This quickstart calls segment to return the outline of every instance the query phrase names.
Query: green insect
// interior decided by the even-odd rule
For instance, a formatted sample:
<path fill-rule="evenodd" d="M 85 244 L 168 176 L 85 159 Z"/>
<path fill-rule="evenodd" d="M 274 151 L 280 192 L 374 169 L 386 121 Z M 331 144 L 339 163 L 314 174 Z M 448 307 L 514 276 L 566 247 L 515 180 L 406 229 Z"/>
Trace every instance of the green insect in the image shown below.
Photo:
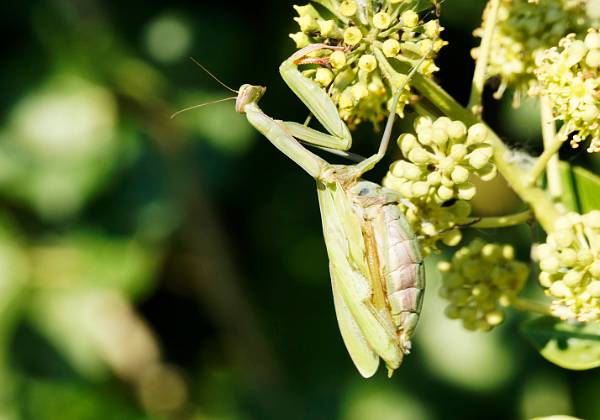
<path fill-rule="evenodd" d="M 332 165 L 305 148 L 298 140 L 346 156 L 351 144 L 351 135 L 346 125 L 340 118 L 335 105 L 324 90 L 313 81 L 303 76 L 297 67 L 298 63 L 316 62 L 311 58 L 305 58 L 307 54 L 320 49 L 339 49 L 343 48 L 322 44 L 314 44 L 299 51 L 281 64 L 280 71 L 283 79 L 329 133 L 325 134 L 302 124 L 275 120 L 265 114 L 258 106 L 258 102 L 265 92 L 265 87 L 245 84 L 239 89 L 236 101 L 236 111 L 246 115 L 248 121 L 281 151 L 299 165 L 316 180 L 324 234 L 330 265 L 330 271 L 336 315 L 343 340 L 354 363 L 361 375 L 368 378 L 376 373 L 380 358 L 384 360 L 390 374 L 399 366 L 411 347 L 411 338 L 419 317 L 425 283 L 423 263 L 418 241 L 398 206 L 401 198 L 393 191 L 360 178 L 363 174 L 374 167 L 384 156 L 390 139 L 395 113 L 390 113 L 379 150 L 376 154 L 353 165 Z M 394 95 L 391 109 L 396 109 L 401 92 L 422 61 L 412 69 Z"/>

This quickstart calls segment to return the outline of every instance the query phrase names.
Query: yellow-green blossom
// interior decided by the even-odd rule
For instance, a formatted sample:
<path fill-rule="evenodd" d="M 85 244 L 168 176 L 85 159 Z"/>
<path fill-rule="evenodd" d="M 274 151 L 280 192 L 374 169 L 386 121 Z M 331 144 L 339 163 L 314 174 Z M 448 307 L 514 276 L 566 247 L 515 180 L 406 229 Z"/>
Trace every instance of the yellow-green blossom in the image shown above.
<path fill-rule="evenodd" d="M 555 117 L 563 121 L 565 133 L 574 133 L 571 138 L 571 146 L 576 149 L 582 141 L 591 139 L 587 152 L 600 152 L 600 31 L 591 28 L 583 38 L 578 40 L 575 34 L 570 34 L 561 40 L 558 47 L 551 48 L 538 56 L 536 62 L 537 66 L 536 73 L 539 86 L 531 92 L 549 98 Z"/>
<path fill-rule="evenodd" d="M 457 226 L 466 222 L 471 209 L 468 203 L 475 195 L 476 189 L 471 180 L 471 176 L 477 176 L 485 181 L 492 179 L 496 174 L 497 170 L 492 160 L 493 151 L 491 146 L 486 140 L 486 131 L 482 124 L 475 124 L 468 128 L 460 121 L 453 121 L 446 117 L 441 117 L 435 120 L 425 117 L 420 117 L 415 122 L 415 135 L 408 133 L 400 135 L 398 143 L 404 158 L 393 162 L 383 181 L 383 185 L 397 191 L 413 204 L 404 208 L 405 214 L 417 233 L 424 238 L 423 250 L 426 254 L 435 248 L 435 241 L 442 240 L 446 245 L 456 246 L 462 237 Z"/>
<path fill-rule="evenodd" d="M 316 53 L 320 57 L 329 58 L 329 63 L 322 66 L 331 67 L 332 79 L 322 72 L 308 71 L 304 75 L 314 78 L 327 89 L 338 108 L 342 118 L 352 127 L 368 120 L 377 126 L 390 111 L 392 93 L 398 86 L 398 78 L 390 75 L 391 67 L 386 60 L 397 59 L 415 65 L 425 54 L 430 56 L 421 65 L 419 71 L 423 74 L 429 76 L 438 69 L 432 60 L 445 43 L 439 36 L 443 29 L 434 15 L 423 7 L 423 2 L 419 0 L 374 0 L 367 2 L 346 0 L 339 2 L 314 1 L 317 5 L 294 6 L 299 16 L 295 18 L 301 31 L 290 35 L 298 48 L 317 43 L 348 47 L 345 51 L 335 51 L 323 50 Z M 409 102 L 410 86 L 406 86 L 396 110 L 402 116 L 405 105 Z M 434 6 L 438 0 L 432 0 L 430 7 Z"/>
<path fill-rule="evenodd" d="M 449 301 L 445 311 L 446 315 L 452 319 L 461 319 L 464 327 L 469 330 L 476 330 L 487 331 L 500 324 L 504 319 L 504 313 L 501 306 L 501 302 L 508 302 L 521 291 L 528 276 L 529 270 L 526 264 L 514 259 L 514 250 L 511 245 L 488 243 L 476 239 L 467 246 L 457 251 L 450 262 L 444 261 L 438 263 L 438 268 L 442 275 L 442 286 L 439 292 L 441 297 Z"/>
<path fill-rule="evenodd" d="M 499 77 L 500 81 L 497 96 L 501 96 L 507 87 L 515 88 L 518 94 L 525 93 L 534 82 L 535 55 L 557 44 L 560 39 L 571 32 L 583 32 L 590 25 L 586 13 L 586 0 L 546 0 L 539 2 L 532 2 L 528 0 L 502 0 L 497 18 L 497 24 L 493 37 L 487 72 L 488 78 Z M 483 26 L 473 33 L 477 36 L 482 36 L 485 26 L 488 21 L 490 8 L 484 13 Z M 478 49 L 474 49 L 472 54 L 477 57 Z"/>
<path fill-rule="evenodd" d="M 570 213 L 558 219 L 555 226 L 555 231 L 548 235 L 546 243 L 538 246 L 536 250 L 536 255 L 539 260 L 541 272 L 539 276 L 539 281 L 546 290 L 546 294 L 553 298 L 551 309 L 555 316 L 565 319 L 573 319 L 583 322 L 600 321 L 600 210 L 595 210 L 584 215 Z"/>

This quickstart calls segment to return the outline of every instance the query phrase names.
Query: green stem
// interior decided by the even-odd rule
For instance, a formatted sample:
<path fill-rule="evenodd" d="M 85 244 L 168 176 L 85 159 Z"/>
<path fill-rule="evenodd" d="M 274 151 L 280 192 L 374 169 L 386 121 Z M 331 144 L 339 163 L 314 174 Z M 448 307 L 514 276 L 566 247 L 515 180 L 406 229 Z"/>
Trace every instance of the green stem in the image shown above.
<path fill-rule="evenodd" d="M 488 228 L 500 228 L 513 226 L 521 224 L 527 223 L 533 219 L 533 213 L 529 210 L 527 210 L 522 212 L 510 215 L 503 216 L 489 217 L 476 218 L 472 219 L 478 221 L 470 225 L 470 227 L 483 229 Z"/>
<path fill-rule="evenodd" d="M 545 136 L 550 134 L 544 134 L 544 151 L 537 160 L 528 178 L 528 185 L 533 186 L 549 164 L 552 169 L 551 161 L 556 158 L 557 162 L 556 171 L 558 171 L 558 159 L 557 154 L 562 145 L 567 138 L 565 134 L 564 126 L 556 135 L 549 139 Z M 553 182 L 561 183 L 559 179 Z"/>
<path fill-rule="evenodd" d="M 560 215 L 551 197 L 543 189 L 527 184 L 528 174 L 511 159 L 512 153 L 494 131 L 486 126 L 488 130 L 488 139 L 493 149 L 495 163 L 499 171 L 519 197 L 530 206 L 543 229 L 550 234 L 554 229 L 554 222 Z M 482 122 L 479 118 L 456 102 L 447 92 L 432 80 L 418 73 L 413 76 L 411 84 L 416 89 L 445 115 L 452 119 L 463 121 L 467 126 Z M 405 72 L 410 70 L 409 64 L 394 59 L 394 66 Z M 375 50 L 376 56 L 379 51 Z"/>
<path fill-rule="evenodd" d="M 523 298 L 515 297 L 510 300 L 509 306 L 517 310 L 522 311 L 531 312 L 543 315 L 548 315 L 552 316 L 552 313 L 550 309 L 549 305 L 542 303 L 533 301 Z"/>
<path fill-rule="evenodd" d="M 500 3 L 500 0 L 490 0 L 483 15 L 486 17 L 484 31 L 478 53 L 472 84 L 471 92 L 469 102 L 467 108 L 477 115 L 481 113 L 482 108 L 481 103 L 484 86 L 486 79 L 486 74 L 487 66 L 490 54 L 493 36 L 495 31 Z"/>

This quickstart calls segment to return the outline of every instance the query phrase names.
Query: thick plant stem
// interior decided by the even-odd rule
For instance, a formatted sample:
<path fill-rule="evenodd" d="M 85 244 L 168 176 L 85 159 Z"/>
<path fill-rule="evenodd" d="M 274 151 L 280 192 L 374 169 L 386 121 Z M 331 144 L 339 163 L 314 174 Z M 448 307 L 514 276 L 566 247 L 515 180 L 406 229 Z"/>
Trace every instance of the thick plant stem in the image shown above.
<path fill-rule="evenodd" d="M 511 160 L 512 153 L 499 137 L 486 125 L 488 129 L 488 139 L 493 148 L 495 163 L 499 171 L 519 197 L 531 207 L 536 218 L 545 231 L 549 233 L 554 230 L 554 222 L 560 216 L 550 196 L 542 189 L 527 183 L 528 173 Z M 439 109 L 442 114 L 456 120 L 460 120 L 469 125 L 482 122 L 479 118 L 456 102 L 449 94 L 432 80 L 417 73 L 412 80 L 412 86 Z M 410 64 L 397 61 L 397 67 L 408 71 Z"/>
<path fill-rule="evenodd" d="M 490 0 L 484 13 L 485 18 L 485 27 L 478 53 L 472 84 L 469 102 L 467 108 L 477 115 L 481 114 L 482 108 L 482 96 L 486 79 L 486 71 L 491 49 L 492 40 L 495 31 L 499 8 L 501 0 Z"/>
<path fill-rule="evenodd" d="M 510 215 L 493 217 L 488 217 L 478 218 L 476 222 L 470 225 L 470 227 L 483 229 L 486 228 L 500 228 L 513 226 L 530 222 L 533 218 L 533 213 L 529 210 Z"/>

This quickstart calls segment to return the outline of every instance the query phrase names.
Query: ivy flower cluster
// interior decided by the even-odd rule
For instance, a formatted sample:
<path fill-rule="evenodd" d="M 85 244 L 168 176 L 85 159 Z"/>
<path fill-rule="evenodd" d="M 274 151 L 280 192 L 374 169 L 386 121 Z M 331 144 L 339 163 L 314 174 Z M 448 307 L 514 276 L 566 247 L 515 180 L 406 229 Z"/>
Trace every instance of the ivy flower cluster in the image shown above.
<path fill-rule="evenodd" d="M 493 154 L 492 146 L 486 141 L 486 128 L 481 124 L 475 124 L 468 128 L 461 121 L 453 121 L 446 117 L 441 117 L 435 120 L 428 117 L 418 117 L 414 125 L 416 135 L 405 133 L 398 138 L 398 145 L 405 158 L 392 163 L 388 172 L 383 181 L 383 185 L 397 191 L 412 204 L 403 208 L 409 222 L 418 234 L 426 239 L 423 242 L 424 252 L 428 253 L 435 249 L 435 241 L 440 240 L 447 245 L 456 246 L 462 237 L 457 227 L 461 224 L 465 224 L 471 211 L 469 203 L 476 193 L 476 187 L 471 181 L 471 176 L 477 176 L 485 181 L 491 180 L 498 172 L 492 160 Z"/>
<path fill-rule="evenodd" d="M 353 0 L 344 0 L 340 2 L 314 1 L 321 6 L 318 11 L 313 5 L 293 6 L 299 15 L 295 19 L 300 28 L 299 32 L 290 35 L 298 49 L 317 43 L 348 47 L 345 51 L 318 51 L 319 56 L 326 58 L 326 64 L 305 71 L 305 75 L 312 78 L 329 91 L 332 98 L 337 105 L 341 116 L 351 128 L 365 121 L 371 121 L 375 126 L 386 117 L 391 108 L 391 92 L 399 87 L 397 81 L 392 83 L 389 72 L 393 70 L 387 60 L 393 58 L 415 64 L 425 55 L 432 57 L 446 44 L 440 37 L 441 27 L 437 19 L 426 19 L 431 13 L 419 15 L 423 2 L 418 0 L 375 0 L 368 2 Z M 426 76 L 438 70 L 432 58 L 428 58 L 421 65 L 419 71 Z M 410 87 L 406 86 L 396 111 L 402 116 L 404 107 L 409 101 Z"/>
<path fill-rule="evenodd" d="M 451 261 L 442 261 L 438 263 L 438 268 L 442 275 L 443 284 L 439 292 L 441 297 L 449 301 L 445 309 L 446 315 L 451 319 L 460 319 L 465 329 L 472 330 L 488 331 L 503 322 L 505 316 L 502 307 L 507 305 L 522 289 L 529 275 L 528 265 L 515 259 L 514 250 L 511 245 L 484 242 L 476 238 L 468 246 L 462 248 L 455 253 Z"/>
<path fill-rule="evenodd" d="M 589 25 L 589 20 L 586 13 L 586 0 L 546 0 L 539 2 L 532 2 L 528 0 L 502 0 L 498 13 L 496 27 L 492 40 L 492 44 L 487 71 L 488 78 L 499 77 L 500 84 L 495 96 L 500 97 L 508 87 L 515 88 L 518 95 L 525 93 L 535 82 L 534 70 L 535 66 L 535 55 L 557 44 L 560 39 L 569 33 L 574 32 L 582 33 Z M 473 33 L 480 38 L 484 32 L 485 25 L 489 23 L 491 9 L 489 5 L 485 12 L 482 26 Z M 479 50 L 475 49 L 472 56 L 477 57 Z"/>
<path fill-rule="evenodd" d="M 578 148 L 579 144 L 589 138 L 591 139 L 587 152 L 600 152 L 600 32 L 596 29 L 590 29 L 583 39 L 577 39 L 576 34 L 570 34 L 561 40 L 558 46 L 547 50 L 536 58 L 537 68 L 535 72 L 540 85 L 532 93 L 545 96 L 549 99 L 555 116 L 564 122 L 565 133 L 575 133 L 571 137 L 571 147 Z"/>
<path fill-rule="evenodd" d="M 558 219 L 555 226 L 555 231 L 548 235 L 546 243 L 538 246 L 536 252 L 541 271 L 539 278 L 541 284 L 546 290 L 546 294 L 553 298 L 551 309 L 554 315 L 563 319 L 572 319 L 583 322 L 600 321 L 600 210 L 594 210 L 584 215 L 570 213 Z"/>

